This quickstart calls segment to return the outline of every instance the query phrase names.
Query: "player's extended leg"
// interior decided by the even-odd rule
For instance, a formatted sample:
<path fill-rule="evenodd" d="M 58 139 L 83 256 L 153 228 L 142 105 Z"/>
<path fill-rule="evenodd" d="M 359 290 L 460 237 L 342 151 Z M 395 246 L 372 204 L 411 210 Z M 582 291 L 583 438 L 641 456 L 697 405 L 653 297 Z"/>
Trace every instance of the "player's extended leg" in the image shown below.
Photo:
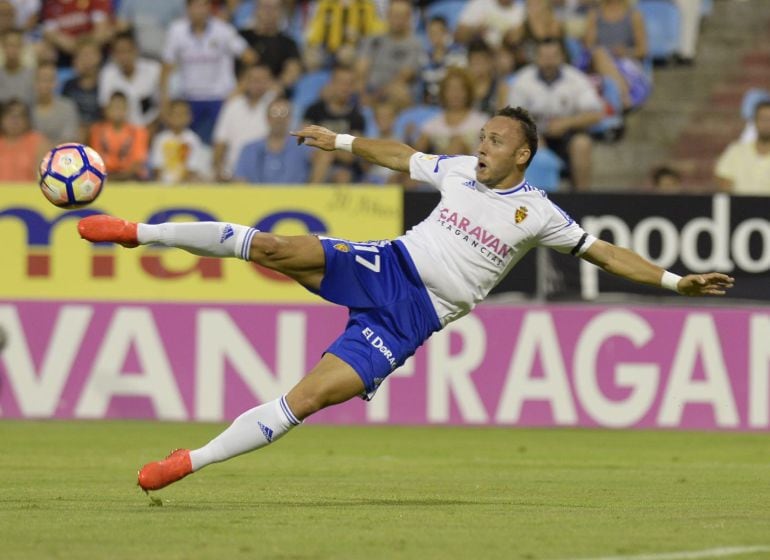
<path fill-rule="evenodd" d="M 245 226 L 223 222 L 200 222 L 149 224 L 136 223 L 105 215 L 84 217 L 78 224 L 78 231 L 84 239 L 94 242 L 114 242 L 130 248 L 144 245 L 153 244 L 179 248 L 200 256 L 240 258 L 253 261 L 289 276 L 308 288 L 318 290 L 324 271 L 325 258 L 321 242 L 314 236 L 307 235 L 293 236 L 283 236 L 262 232 Z"/>
<path fill-rule="evenodd" d="M 203 447 L 190 451 L 184 449 L 175 451 L 164 460 L 147 464 L 139 471 L 138 484 L 145 490 L 158 490 L 212 463 L 221 462 L 241 454 L 261 448 L 277 440 L 313 413 L 326 407 L 346 401 L 364 392 L 364 382 L 349 365 L 336 356 L 326 353 L 312 371 L 283 397 L 248 410 L 235 419 L 227 429 Z"/>

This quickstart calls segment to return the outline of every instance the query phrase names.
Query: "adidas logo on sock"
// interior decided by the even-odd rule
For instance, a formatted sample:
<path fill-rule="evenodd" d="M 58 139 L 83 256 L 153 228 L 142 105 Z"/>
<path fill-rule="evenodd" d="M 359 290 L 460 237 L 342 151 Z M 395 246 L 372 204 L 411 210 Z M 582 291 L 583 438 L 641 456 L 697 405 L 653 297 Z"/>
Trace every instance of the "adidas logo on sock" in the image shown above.
<path fill-rule="evenodd" d="M 266 426 L 262 423 L 258 421 L 258 424 L 264 436 L 268 442 L 268 443 L 272 443 L 273 435 L 274 433 L 272 429 Z"/>
<path fill-rule="evenodd" d="M 220 240 L 220 244 L 222 243 L 234 235 L 234 231 L 231 225 L 227 224 L 224 229 L 221 236 Z"/>

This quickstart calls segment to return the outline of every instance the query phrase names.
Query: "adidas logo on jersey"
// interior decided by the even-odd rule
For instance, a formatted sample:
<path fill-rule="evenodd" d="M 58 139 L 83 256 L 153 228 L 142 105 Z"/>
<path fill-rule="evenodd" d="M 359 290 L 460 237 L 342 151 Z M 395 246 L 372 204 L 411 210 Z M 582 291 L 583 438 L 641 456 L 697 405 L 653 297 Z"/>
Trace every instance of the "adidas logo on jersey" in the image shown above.
<path fill-rule="evenodd" d="M 464 182 L 463 181 L 462 185 L 470 188 L 475 190 L 476 186 L 476 181 L 474 180 L 468 180 Z"/>

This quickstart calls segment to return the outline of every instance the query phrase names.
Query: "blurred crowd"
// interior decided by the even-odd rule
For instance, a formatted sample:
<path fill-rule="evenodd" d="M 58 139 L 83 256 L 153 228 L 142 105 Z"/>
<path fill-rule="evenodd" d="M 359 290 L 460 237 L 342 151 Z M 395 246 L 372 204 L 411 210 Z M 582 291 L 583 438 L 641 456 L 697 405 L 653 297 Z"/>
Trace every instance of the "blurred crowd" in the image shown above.
<path fill-rule="evenodd" d="M 536 119 L 541 133 L 540 148 L 527 174 L 531 182 L 547 189 L 589 190 L 592 178 L 591 153 L 595 142 L 621 140 L 627 114 L 642 107 L 653 88 L 653 59 L 639 0 L 449 0 L 413 2 L 397 0 L 0 0 L 0 181 L 35 181 L 37 161 L 49 147 L 71 140 L 89 144 L 103 155 L 111 180 L 156 180 L 170 185 L 200 181 L 264 183 L 397 183 L 416 188 L 409 178 L 363 162 L 346 153 L 314 151 L 296 144 L 287 132 L 308 122 L 342 133 L 400 139 L 420 150 L 442 153 L 473 153 L 481 125 L 498 109 L 508 104 L 526 107 Z M 670 0 L 681 16 L 673 58 L 689 65 L 695 56 L 703 0 Z M 722 188 L 734 189 L 747 156 L 732 146 L 717 168 Z M 753 133 L 744 143 L 770 147 L 770 106 L 760 103 Z M 662 169 L 663 181 L 676 181 L 676 170 Z"/>

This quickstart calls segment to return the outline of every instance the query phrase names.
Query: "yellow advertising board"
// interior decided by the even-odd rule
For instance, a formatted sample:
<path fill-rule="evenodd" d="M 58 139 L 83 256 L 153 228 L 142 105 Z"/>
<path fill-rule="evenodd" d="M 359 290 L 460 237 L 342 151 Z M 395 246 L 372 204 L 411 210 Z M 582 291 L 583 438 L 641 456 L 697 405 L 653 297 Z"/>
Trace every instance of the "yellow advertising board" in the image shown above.
<path fill-rule="evenodd" d="M 389 239 L 402 233 L 402 196 L 399 187 L 328 186 L 306 187 L 193 186 L 172 188 L 151 184 L 117 185 L 111 183 L 93 205 L 74 210 L 57 209 L 43 198 L 36 185 L 0 185 L 0 299 L 68 299 L 154 301 L 202 301 L 301 302 L 317 300 L 317 297 L 285 278 L 241 260 L 201 258 L 176 249 L 145 247 L 130 250 L 111 244 L 93 245 L 80 239 L 75 228 L 79 218 L 92 213 L 109 213 L 129 220 L 150 223 L 197 220 L 227 221 L 287 235 L 314 233 L 354 240 Z"/>

